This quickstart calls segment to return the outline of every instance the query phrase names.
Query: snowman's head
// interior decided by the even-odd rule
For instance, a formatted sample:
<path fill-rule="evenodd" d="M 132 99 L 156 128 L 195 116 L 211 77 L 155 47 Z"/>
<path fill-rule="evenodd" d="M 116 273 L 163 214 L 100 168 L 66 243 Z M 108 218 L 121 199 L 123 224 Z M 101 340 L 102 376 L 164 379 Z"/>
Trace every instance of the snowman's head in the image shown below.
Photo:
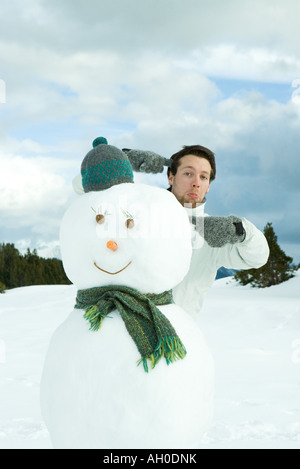
<path fill-rule="evenodd" d="M 192 251 L 190 225 L 186 212 L 171 192 L 167 190 L 142 184 L 122 183 L 105 190 L 88 192 L 78 197 L 66 212 L 62 222 L 60 237 L 63 265 L 68 276 L 78 289 L 83 289 L 108 285 L 122 285 L 134 288 L 143 293 L 160 293 L 176 286 L 185 276 L 189 268 Z"/>

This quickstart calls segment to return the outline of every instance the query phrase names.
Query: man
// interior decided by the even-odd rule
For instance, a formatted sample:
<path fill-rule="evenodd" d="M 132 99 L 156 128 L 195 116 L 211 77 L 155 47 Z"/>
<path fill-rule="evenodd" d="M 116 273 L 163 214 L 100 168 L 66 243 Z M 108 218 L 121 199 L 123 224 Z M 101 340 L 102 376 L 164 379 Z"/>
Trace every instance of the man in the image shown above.
<path fill-rule="evenodd" d="M 236 217 L 213 217 L 205 216 L 204 210 L 206 202 L 205 197 L 209 190 L 211 181 L 215 180 L 216 172 L 216 167 L 214 155 L 211 151 L 204 147 L 198 146 L 187 146 L 171 157 L 171 164 L 168 170 L 169 189 L 186 209 L 189 216 L 192 221 L 199 219 L 204 222 L 204 241 L 201 247 L 193 250 L 191 265 L 188 273 L 184 279 L 173 291 L 174 301 L 183 307 L 192 315 L 196 317 L 200 310 L 206 293 L 213 283 L 218 269 L 223 266 L 232 269 L 242 269 L 259 268 L 267 262 L 269 254 L 269 249 L 265 236 L 254 225 L 244 218 L 242 220 Z M 197 222 L 194 229 L 197 230 Z"/>
<path fill-rule="evenodd" d="M 216 166 L 214 154 L 208 149 L 199 145 L 184 146 L 183 149 L 176 153 L 168 160 L 154 153 L 138 150 L 123 149 L 127 154 L 135 171 L 153 173 L 162 172 L 164 166 L 168 165 L 168 180 L 170 185 L 169 189 L 185 208 L 188 214 L 194 230 L 193 236 L 194 246 L 190 268 L 188 273 L 181 283 L 173 289 L 174 301 L 189 313 L 196 318 L 202 306 L 205 295 L 214 282 L 217 270 L 221 267 L 238 270 L 242 269 L 259 268 L 267 262 L 269 254 L 269 249 L 265 236 L 250 221 L 233 216 L 225 217 L 215 217 L 204 214 L 206 195 L 210 188 L 210 184 L 216 177 Z"/>

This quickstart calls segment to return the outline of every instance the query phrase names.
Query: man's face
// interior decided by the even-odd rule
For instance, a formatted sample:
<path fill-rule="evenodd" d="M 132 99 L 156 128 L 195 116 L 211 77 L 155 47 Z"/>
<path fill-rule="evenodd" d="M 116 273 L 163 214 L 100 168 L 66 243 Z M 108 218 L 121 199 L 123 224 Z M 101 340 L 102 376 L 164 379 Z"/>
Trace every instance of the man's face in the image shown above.
<path fill-rule="evenodd" d="M 209 181 L 210 181 L 211 165 L 207 159 L 193 155 L 186 155 L 180 159 L 178 168 L 175 177 L 171 172 L 168 178 L 169 183 L 172 187 L 172 192 L 182 205 L 188 204 L 194 208 L 197 204 L 201 203 L 209 189 L 210 186 Z"/>

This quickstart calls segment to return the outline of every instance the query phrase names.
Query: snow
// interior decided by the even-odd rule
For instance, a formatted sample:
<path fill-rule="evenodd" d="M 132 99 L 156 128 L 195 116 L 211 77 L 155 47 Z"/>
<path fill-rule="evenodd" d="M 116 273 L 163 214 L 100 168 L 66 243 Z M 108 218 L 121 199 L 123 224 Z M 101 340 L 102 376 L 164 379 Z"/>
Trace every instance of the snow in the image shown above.
<path fill-rule="evenodd" d="M 255 289 L 251 287 L 242 287 L 231 278 L 216 280 L 205 301 L 203 311 L 198 321 L 214 356 L 216 370 L 214 423 L 210 431 L 199 443 L 199 448 L 212 449 L 300 449 L 300 270 L 296 277 L 283 284 L 265 289 Z M 74 286 L 33 286 L 10 290 L 0 296 L 0 449 L 44 449 L 51 448 L 50 437 L 41 416 L 39 396 L 39 387 L 45 356 L 53 332 L 66 318 L 73 308 L 76 291 Z"/>

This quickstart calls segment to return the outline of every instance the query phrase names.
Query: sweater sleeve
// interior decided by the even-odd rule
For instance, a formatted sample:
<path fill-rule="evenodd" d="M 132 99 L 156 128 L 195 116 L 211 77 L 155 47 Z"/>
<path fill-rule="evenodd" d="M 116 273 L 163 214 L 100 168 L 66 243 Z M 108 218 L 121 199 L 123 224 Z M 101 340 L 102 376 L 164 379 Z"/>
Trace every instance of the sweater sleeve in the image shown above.
<path fill-rule="evenodd" d="M 260 268 L 267 262 L 269 255 L 269 247 L 266 239 L 263 233 L 259 230 L 250 222 L 244 218 L 242 220 L 243 226 L 246 232 L 246 236 L 243 242 L 230 245 L 228 244 L 218 249 L 217 258 L 217 263 L 218 267 L 224 266 L 225 268 L 238 269 L 243 269 Z"/>

